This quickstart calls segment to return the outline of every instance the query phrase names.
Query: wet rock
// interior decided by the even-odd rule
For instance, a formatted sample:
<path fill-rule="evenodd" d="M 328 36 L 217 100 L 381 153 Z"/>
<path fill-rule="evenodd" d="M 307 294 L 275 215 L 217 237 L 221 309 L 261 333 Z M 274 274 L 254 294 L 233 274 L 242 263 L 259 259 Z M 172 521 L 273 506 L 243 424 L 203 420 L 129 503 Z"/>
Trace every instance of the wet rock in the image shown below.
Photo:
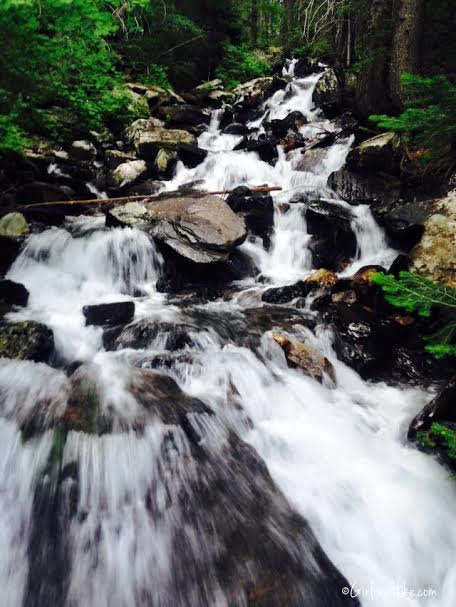
<path fill-rule="evenodd" d="M 297 78 L 303 78 L 312 74 L 321 72 L 324 68 L 319 65 L 319 59 L 310 57 L 303 56 L 297 62 L 294 69 L 294 73 Z"/>
<path fill-rule="evenodd" d="M 134 302 L 128 301 L 104 304 L 83 306 L 83 314 L 86 320 L 86 325 L 94 325 L 98 326 L 103 325 L 115 325 L 124 324 L 130 322 L 134 316 L 135 308 Z"/>
<path fill-rule="evenodd" d="M 210 113 L 197 106 L 188 104 L 180 104 L 178 105 L 168 106 L 162 105 L 158 111 L 159 118 L 165 122 L 169 126 L 175 128 L 187 128 L 190 126 L 197 126 L 201 124 L 209 124 L 210 118 Z"/>
<path fill-rule="evenodd" d="M 399 276 L 400 272 L 404 271 L 408 271 L 410 266 L 411 260 L 409 255 L 403 254 L 399 254 L 395 259 L 388 270 L 387 273 L 397 277 Z"/>
<path fill-rule="evenodd" d="M 198 145 L 195 136 L 184 130 L 172 129 L 156 128 L 143 132 L 136 140 L 136 150 L 139 156 L 147 160 L 155 160 L 160 148 L 169 151 L 177 151 L 182 144 L 193 145 Z"/>
<path fill-rule="evenodd" d="M 410 440 L 416 439 L 417 433 L 429 430 L 434 422 L 456 422 L 456 376 L 454 376 L 440 393 L 424 407 L 424 408 L 413 420 L 410 425 L 408 435 Z"/>
<path fill-rule="evenodd" d="M 151 179 L 147 179 L 126 189 L 125 194 L 130 196 L 135 196 L 137 195 L 146 197 L 155 195 L 159 193 L 163 186 L 162 182 L 155 180 Z"/>
<path fill-rule="evenodd" d="M 452 190 L 445 198 L 426 204 L 427 209 L 433 209 L 424 218 L 423 224 L 424 231 L 420 242 L 411 253 L 411 269 L 435 281 L 444 283 L 451 287 L 456 289 L 456 190 Z"/>
<path fill-rule="evenodd" d="M 300 342 L 294 341 L 279 333 L 274 332 L 272 335 L 273 340 L 281 347 L 285 354 L 287 362 L 290 367 L 297 367 L 301 369 L 308 375 L 322 382 L 326 375 L 335 384 L 335 370 L 333 366 L 327 358 L 310 346 Z"/>
<path fill-rule="evenodd" d="M 173 174 L 178 158 L 176 152 L 163 149 L 160 149 L 158 152 L 154 162 L 154 167 L 158 175 L 167 178 L 171 178 Z"/>
<path fill-rule="evenodd" d="M 270 95 L 279 90 L 285 88 L 288 84 L 287 80 L 277 77 L 263 77 L 252 80 L 246 83 L 242 84 L 235 88 L 233 92 L 239 97 L 243 97 L 242 105 L 245 109 L 249 109 L 257 107 Z"/>
<path fill-rule="evenodd" d="M 273 228 L 274 220 L 274 204 L 271 195 L 264 195 L 260 193 L 253 193 L 248 187 L 241 186 L 234 189 L 228 197 L 226 202 L 233 211 L 242 215 L 249 230 L 252 234 L 263 237 L 268 237 Z"/>
<path fill-rule="evenodd" d="M 120 165 L 124 163 L 136 160 L 135 155 L 120 150 L 114 149 L 107 149 L 105 155 L 106 163 L 109 169 L 114 170 Z"/>
<path fill-rule="evenodd" d="M 75 160 L 82 161 L 90 161 L 94 159 L 97 153 L 95 146 L 89 141 L 85 140 L 77 140 L 72 143 L 70 147 L 69 152 L 70 156 Z"/>
<path fill-rule="evenodd" d="M 379 207 L 380 213 L 382 208 L 388 209 L 391 204 L 399 200 L 401 195 L 401 182 L 397 177 L 384 174 L 369 174 L 354 171 L 344 168 L 330 175 L 328 182 L 328 186 L 334 190 L 340 198 L 348 202 L 353 205 L 364 204 L 369 204 L 374 212 Z"/>
<path fill-rule="evenodd" d="M 348 155 L 346 163 L 348 168 L 352 170 L 371 173 L 384 172 L 390 174 L 400 174 L 400 168 L 401 154 L 400 138 L 395 133 L 387 132 L 376 136 L 365 141 L 351 151 Z"/>
<path fill-rule="evenodd" d="M 76 195 L 73 189 L 67 186 L 38 181 L 33 181 L 18 187 L 15 193 L 16 203 L 19 205 L 23 205 L 47 202 L 52 202 L 72 199 Z"/>
<path fill-rule="evenodd" d="M 299 128 L 306 124 L 307 120 L 301 111 L 293 111 L 283 119 L 276 119 L 269 122 L 265 123 L 264 127 L 267 134 L 272 136 L 279 140 L 284 139 L 290 131 L 298 132 Z"/>
<path fill-rule="evenodd" d="M 112 172 L 110 176 L 111 181 L 118 187 L 121 188 L 129 186 L 137 181 L 147 173 L 147 166 L 145 160 L 133 160 L 131 161 L 125 162 L 117 166 Z"/>
<path fill-rule="evenodd" d="M 325 269 L 321 268 L 306 278 L 305 283 L 311 288 L 329 288 L 334 286 L 338 282 L 338 278 L 335 273 Z"/>
<path fill-rule="evenodd" d="M 48 362 L 51 355 L 54 349 L 54 341 L 52 331 L 44 325 L 33 321 L 27 321 L 18 323 L 0 325 L 0 357 L 22 360 L 32 360 L 36 362 Z"/>
<path fill-rule="evenodd" d="M 234 151 L 245 150 L 248 152 L 253 152 L 257 153 L 260 159 L 273 165 L 275 164 L 278 159 L 278 152 L 276 143 L 263 135 L 257 138 L 248 138 L 246 137 L 234 147 Z"/>
<path fill-rule="evenodd" d="M 335 116 L 340 112 L 343 98 L 341 85 L 334 69 L 330 68 L 325 73 L 319 80 L 314 90 L 313 99 L 316 105 L 322 109 L 326 116 L 330 118 Z"/>
<path fill-rule="evenodd" d="M 299 297 L 306 297 L 310 291 L 310 285 L 304 281 L 299 281 L 294 284 L 276 288 L 267 289 L 262 296 L 262 301 L 271 304 L 282 304 L 287 303 Z"/>
<path fill-rule="evenodd" d="M 159 349 L 163 349 L 172 352 L 194 346 L 193 340 L 189 333 L 195 329 L 189 325 L 153 321 L 145 319 L 133 323 L 123 328 L 116 327 L 105 331 L 103 335 L 103 344 L 106 350 L 115 350 L 127 348 L 138 349 L 156 349 L 159 343 Z"/>
<path fill-rule="evenodd" d="M 25 286 L 19 283 L 14 282 L 10 280 L 0 280 L 0 302 L 1 304 L 22 306 L 26 306 L 28 302 L 29 297 L 29 293 Z"/>
<path fill-rule="evenodd" d="M 19 254 L 20 250 L 20 244 L 17 239 L 4 236 L 0 235 L 0 276 L 4 276 L 8 271 L 14 261 Z"/>
<path fill-rule="evenodd" d="M 224 128 L 223 131 L 224 134 L 233 135 L 246 135 L 249 131 L 248 127 L 241 123 L 231 123 Z"/>
<path fill-rule="evenodd" d="M 106 227 L 141 227 L 142 225 L 146 225 L 148 214 L 144 205 L 136 202 L 130 202 L 130 203 L 112 208 L 106 213 Z"/>
<path fill-rule="evenodd" d="M 197 263 L 207 263 L 226 260 L 230 251 L 244 241 L 246 237 L 246 228 L 244 220 L 238 217 L 222 199 L 214 196 L 207 196 L 200 198 L 173 198 L 159 202 L 146 205 L 151 226 L 150 231 L 153 236 L 173 249 L 180 255 Z"/>
<path fill-rule="evenodd" d="M 184 164 L 186 167 L 193 168 L 199 165 L 206 159 L 208 152 L 201 148 L 196 145 L 190 144 L 181 144 L 177 150 L 177 154 L 179 158 Z"/>
<path fill-rule="evenodd" d="M 375 208 L 374 215 L 378 222 L 385 230 L 391 244 L 396 248 L 406 252 L 410 252 L 412 248 L 420 242 L 425 231 L 426 221 L 433 211 L 433 204 L 427 201 L 423 202 L 395 204 L 397 205 L 388 208 Z M 429 228 L 436 234 L 440 235 L 441 227 L 437 225 L 437 228 Z M 448 260 L 448 250 L 444 254 Z"/>
<path fill-rule="evenodd" d="M 7 214 L 0 219 L 0 236 L 16 238 L 21 236 L 29 232 L 29 227 L 27 222 L 23 214 L 16 212 Z"/>
<path fill-rule="evenodd" d="M 326 150 L 321 148 L 316 148 L 308 150 L 297 159 L 292 159 L 292 166 L 294 170 L 299 171 L 311 172 L 317 174 L 318 174 L 321 169 L 321 163 L 324 159 L 326 155 Z"/>

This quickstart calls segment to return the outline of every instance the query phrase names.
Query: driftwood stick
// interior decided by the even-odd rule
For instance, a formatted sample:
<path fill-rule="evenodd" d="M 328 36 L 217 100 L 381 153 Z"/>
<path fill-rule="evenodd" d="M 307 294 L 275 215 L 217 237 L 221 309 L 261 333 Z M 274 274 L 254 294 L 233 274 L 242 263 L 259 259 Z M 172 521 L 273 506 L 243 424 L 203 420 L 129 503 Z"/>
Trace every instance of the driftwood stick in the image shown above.
<path fill-rule="evenodd" d="M 57 201 L 23 205 L 17 208 L 17 210 L 41 207 L 63 206 L 84 205 L 89 205 L 91 204 L 103 206 L 107 205 L 149 200 L 157 197 L 157 195 L 150 195 L 146 196 L 142 195 L 135 195 L 131 196 L 119 197 L 113 198 L 99 199 L 73 200 Z M 257 187 L 249 188 L 251 192 L 258 193 L 267 193 L 275 191 L 281 191 L 282 187 L 272 186 L 273 187 L 263 186 Z M 225 191 L 201 192 L 202 194 L 211 195 L 223 195 L 230 194 L 233 190 L 227 190 Z"/>

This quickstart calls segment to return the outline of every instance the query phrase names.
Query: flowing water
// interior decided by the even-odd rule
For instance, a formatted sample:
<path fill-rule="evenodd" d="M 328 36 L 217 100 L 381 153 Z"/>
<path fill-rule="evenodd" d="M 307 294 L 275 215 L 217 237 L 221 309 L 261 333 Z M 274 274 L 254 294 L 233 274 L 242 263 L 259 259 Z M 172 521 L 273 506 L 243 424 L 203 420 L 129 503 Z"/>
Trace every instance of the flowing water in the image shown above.
<path fill-rule="evenodd" d="M 24 284 L 30 292 L 29 306 L 10 315 L 9 321 L 36 319 L 53 329 L 59 367 L 83 363 L 100 394 L 99 407 L 113 430 L 100 436 L 71 431 L 60 446 L 60 485 L 53 498 L 53 474 L 49 463 L 58 445 L 53 423 L 65 409 L 72 383 L 65 372 L 33 362 L 0 362 L 0 475 L 0 597 L 1 607 L 64 605 L 83 607 L 246 605 L 234 583 L 229 597 L 218 567 L 226 539 L 222 530 L 225 524 L 204 492 L 212 474 L 232 486 L 234 512 L 237 493 L 247 496 L 256 479 L 250 470 L 237 470 L 226 454 L 233 433 L 254 448 L 293 509 L 304 517 L 324 550 L 366 607 L 454 607 L 456 600 L 456 489 L 444 469 L 405 441 L 408 423 L 431 397 L 429 392 L 365 382 L 335 357 L 330 329 L 319 325 L 314 332 L 296 319 L 291 332 L 324 353 L 335 366 L 338 385 L 323 384 L 287 367 L 283 353 L 270 337 L 273 324 L 258 333 L 257 349 L 248 348 L 241 335 L 251 329 L 252 309 L 262 308 L 261 294 L 267 285 L 250 281 L 240 284 L 231 298 L 204 304 L 169 303 L 154 289 L 163 261 L 148 237 L 138 230 L 104 229 L 103 218 L 79 217 L 68 222 L 64 229 L 52 228 L 31 236 L 7 277 Z M 302 171 L 300 150 L 281 155 L 274 168 L 252 153 L 232 151 L 240 137 L 220 134 L 220 112 L 215 112 L 210 126 L 198 143 L 209 151 L 206 161 L 192 170 L 179 165 L 173 180 L 163 185 L 168 191 L 195 180 L 206 190 L 225 190 L 241 185 L 271 184 L 283 187 L 275 197 L 275 231 L 268 251 L 259 239 L 250 239 L 242 248 L 256 263 L 268 286 L 289 284 L 313 271 L 303 204 L 284 205 L 298 192 L 312 192 L 336 205 L 350 206 L 327 188 L 328 175 L 342 167 L 352 142 L 349 137 L 324 150 Z M 153 422 L 136 431 L 144 415 L 140 397 L 129 389 L 135 370 L 148 368 L 169 349 L 170 326 L 185 325 L 188 334 L 166 371 L 187 394 L 205 404 L 210 412 L 194 416 L 192 425 L 215 469 L 196 461 L 188 437 L 179 426 Z M 113 352 L 104 351 L 101 328 L 86 327 L 82 311 L 84 304 L 135 300 L 135 321 L 165 323 L 140 350 L 123 345 Z M 311 102 L 319 74 L 296 79 L 264 103 L 264 117 L 251 125 L 260 128 L 263 118 L 284 118 L 290 111 L 301 110 L 310 121 L 301 130 L 305 136 L 334 127 Z M 346 275 L 369 263 L 388 265 L 394 257 L 367 206 L 351 207 L 359 251 Z M 291 553 L 311 569 L 306 554 L 281 530 L 279 506 L 271 506 L 275 522 L 276 549 Z M 42 431 L 25 440 L 22 426 L 39 408 L 45 409 Z M 289 63 L 285 72 L 294 77 L 294 62 Z"/>

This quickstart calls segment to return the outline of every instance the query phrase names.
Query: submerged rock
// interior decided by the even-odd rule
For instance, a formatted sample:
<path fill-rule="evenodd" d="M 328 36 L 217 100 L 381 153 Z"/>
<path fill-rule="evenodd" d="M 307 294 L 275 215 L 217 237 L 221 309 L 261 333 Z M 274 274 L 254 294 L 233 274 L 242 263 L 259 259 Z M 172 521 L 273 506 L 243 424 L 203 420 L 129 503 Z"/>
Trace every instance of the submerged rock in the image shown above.
<path fill-rule="evenodd" d="M 135 309 L 135 303 L 127 300 L 122 302 L 110 303 L 105 304 L 89 305 L 83 307 L 83 314 L 86 320 L 86 325 L 112 325 L 124 324 L 131 321 L 134 315 Z"/>
<path fill-rule="evenodd" d="M 18 323 L 3 325 L 0 326 L 0 357 L 22 360 L 31 360 L 37 362 L 48 362 L 54 348 L 53 332 L 49 328 L 42 324 L 32 321 L 26 321 Z"/>
<path fill-rule="evenodd" d="M 173 352 L 194 345 L 193 339 L 189 334 L 193 327 L 187 325 L 153 321 L 144 319 L 133 323 L 125 327 L 116 327 L 105 331 L 103 335 L 103 344 L 106 350 L 115 350 L 127 348 L 138 349 L 157 349 L 157 344 L 161 349 Z"/>
<path fill-rule="evenodd" d="M 287 337 L 279 333 L 273 332 L 272 337 L 275 342 L 281 347 L 285 354 L 287 362 L 290 367 L 297 367 L 301 369 L 308 375 L 322 382 L 326 374 L 332 382 L 335 383 L 335 369 L 328 359 L 313 348 L 303 343 L 291 340 Z"/>

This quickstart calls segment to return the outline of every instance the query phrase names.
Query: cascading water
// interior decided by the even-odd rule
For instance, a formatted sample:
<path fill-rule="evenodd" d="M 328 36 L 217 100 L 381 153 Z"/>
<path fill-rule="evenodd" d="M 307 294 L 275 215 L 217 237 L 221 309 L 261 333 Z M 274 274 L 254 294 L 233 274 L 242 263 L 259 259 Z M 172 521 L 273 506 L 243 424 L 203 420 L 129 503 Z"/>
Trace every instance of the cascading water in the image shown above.
<path fill-rule="evenodd" d="M 53 330 L 58 358 L 76 369 L 71 376 L 40 363 L 0 361 L 0 423 L 1 447 L 0 536 L 4 540 L 0 568 L 1 605 L 6 607 L 63 605 L 81 607 L 273 605 L 241 593 L 241 585 L 260 577 L 259 565 L 281 573 L 273 583 L 286 586 L 291 605 L 314 607 L 344 604 L 325 591 L 332 587 L 342 598 L 347 591 L 312 540 L 312 534 L 296 513 L 305 518 L 321 546 L 366 607 L 453 607 L 456 603 L 456 539 L 455 488 L 439 464 L 405 443 L 406 426 L 431 395 L 424 391 L 367 383 L 337 359 L 328 328 L 307 329 L 304 314 L 292 331 L 326 355 L 336 368 L 336 388 L 288 368 L 282 352 L 270 336 L 274 321 L 265 331 L 251 319 L 252 308 L 257 308 L 264 285 L 250 281 L 238 287 L 232 299 L 197 305 L 169 305 L 155 289 L 162 259 L 147 236 L 138 230 L 105 229 L 101 218 L 77 218 L 64 227 L 32 235 L 7 276 L 30 290 L 30 305 L 8 319 L 42 321 Z M 394 257 L 367 206 L 351 207 L 327 188 L 328 176 L 344 164 L 352 139 L 338 141 L 304 164 L 300 152 L 281 153 L 274 168 L 252 153 L 232 151 L 241 138 L 219 132 L 221 114 L 215 111 L 209 130 L 201 135 L 198 143 L 209 151 L 206 161 L 192 170 L 179 165 L 174 179 L 163 186 L 170 191 L 189 181 L 208 191 L 268 183 L 284 188 L 275 197 L 275 230 L 269 250 L 256 238 L 242 245 L 271 284 L 284 285 L 303 278 L 313 270 L 303 204 L 290 202 L 296 193 L 309 193 L 351 210 L 359 251 L 347 274 L 366 264 L 387 264 Z M 306 136 L 333 128 L 311 101 L 319 75 L 293 81 L 264 103 L 262 122 L 299 109 L 309 120 L 300 130 Z M 131 347 L 130 332 L 113 336 L 115 347 L 108 347 L 100 328 L 84 326 L 83 305 L 135 299 L 142 347 Z M 95 421 L 72 419 L 76 427 L 65 435 L 56 424 L 67 411 L 68 396 L 82 391 L 86 398 L 96 398 L 102 436 L 76 428 Z M 155 395 L 171 394 L 168 417 L 159 422 L 153 415 Z M 248 445 L 256 450 L 293 509 L 273 487 L 260 459 Z M 247 332 L 259 344 L 255 353 L 244 339 Z M 168 375 L 158 381 L 151 370 L 158 367 Z M 286 74 L 294 77 L 295 62 L 287 63 Z M 180 411 L 188 412 L 188 421 L 180 426 Z"/>

